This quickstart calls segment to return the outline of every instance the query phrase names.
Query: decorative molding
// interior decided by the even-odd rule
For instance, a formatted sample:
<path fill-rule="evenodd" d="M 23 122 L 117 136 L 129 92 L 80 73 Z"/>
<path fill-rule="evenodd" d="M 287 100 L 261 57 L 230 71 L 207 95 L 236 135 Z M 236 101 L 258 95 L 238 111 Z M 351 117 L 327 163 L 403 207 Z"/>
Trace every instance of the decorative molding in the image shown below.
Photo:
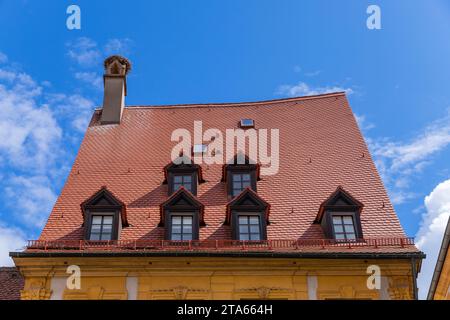
<path fill-rule="evenodd" d="M 235 292 L 239 298 L 255 298 L 265 300 L 272 298 L 289 298 L 293 296 L 294 290 L 286 288 L 261 286 L 259 287 L 254 287 L 237 289 Z"/>
<path fill-rule="evenodd" d="M 21 299 L 24 300 L 46 300 L 50 299 L 51 294 L 52 290 L 46 288 L 45 285 L 44 281 L 36 281 L 32 282 L 28 289 L 22 290 L 21 291 Z"/>
<path fill-rule="evenodd" d="M 406 277 L 391 277 L 389 283 L 389 287 L 388 291 L 391 298 L 391 299 L 396 300 L 409 300 L 413 299 L 411 289 L 410 282 L 408 278 Z"/>

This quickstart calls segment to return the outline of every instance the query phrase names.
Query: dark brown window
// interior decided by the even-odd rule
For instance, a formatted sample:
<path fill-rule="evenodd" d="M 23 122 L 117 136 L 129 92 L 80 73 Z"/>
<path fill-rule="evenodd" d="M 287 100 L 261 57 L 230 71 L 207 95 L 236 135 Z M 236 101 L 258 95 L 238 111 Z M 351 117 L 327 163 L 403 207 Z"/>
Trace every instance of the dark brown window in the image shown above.
<path fill-rule="evenodd" d="M 193 240 L 193 215 L 171 215 L 171 240 Z"/>
<path fill-rule="evenodd" d="M 239 238 L 239 240 L 261 240 L 261 224 L 259 215 L 238 215 Z"/>
<path fill-rule="evenodd" d="M 336 240 L 356 240 L 356 232 L 354 224 L 353 216 L 351 215 L 332 215 L 332 220 L 334 235 Z"/>
<path fill-rule="evenodd" d="M 247 172 L 236 172 L 231 174 L 232 178 L 232 196 L 236 196 L 240 194 L 244 189 L 248 187 L 252 188 L 251 178 L 251 174 Z"/>
<path fill-rule="evenodd" d="M 198 194 L 197 193 L 197 184 L 205 181 L 201 180 L 200 166 L 193 164 L 183 164 L 176 165 L 172 163 L 165 167 L 166 174 L 166 178 L 164 182 L 168 184 L 168 195 L 170 196 L 182 187 L 183 187 L 194 195 Z"/>
<path fill-rule="evenodd" d="M 113 240 L 114 213 L 108 214 L 104 214 L 95 214 L 91 215 L 91 227 L 89 240 Z"/>

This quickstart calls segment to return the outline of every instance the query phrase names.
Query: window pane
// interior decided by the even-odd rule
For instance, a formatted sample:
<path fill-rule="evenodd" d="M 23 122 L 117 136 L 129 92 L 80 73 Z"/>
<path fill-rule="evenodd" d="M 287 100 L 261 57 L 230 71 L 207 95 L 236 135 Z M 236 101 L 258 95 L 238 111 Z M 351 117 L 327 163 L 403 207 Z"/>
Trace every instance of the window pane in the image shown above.
<path fill-rule="evenodd" d="M 231 179 L 235 182 L 240 182 L 241 180 L 241 175 L 239 174 L 234 174 L 232 175 L 233 179 Z"/>
<path fill-rule="evenodd" d="M 175 225 L 175 223 L 172 227 L 172 233 L 181 233 L 182 228 L 181 225 Z"/>
<path fill-rule="evenodd" d="M 248 182 L 243 182 L 242 185 L 242 190 L 248 187 L 251 187 L 251 185 L 250 181 L 246 181 Z"/>
<path fill-rule="evenodd" d="M 333 224 L 342 224 L 341 216 L 333 216 Z"/>
<path fill-rule="evenodd" d="M 174 177 L 174 182 L 177 183 L 181 184 L 182 182 L 182 176 L 176 175 Z"/>
<path fill-rule="evenodd" d="M 253 233 L 258 233 L 259 235 L 259 224 L 257 225 L 251 225 L 250 228 L 250 232 Z"/>
<path fill-rule="evenodd" d="M 351 225 L 345 225 L 345 232 L 348 233 L 353 233 L 355 232 L 353 224 Z"/>
<path fill-rule="evenodd" d="M 183 225 L 183 234 L 191 234 L 192 232 L 192 226 L 190 225 Z"/>
<path fill-rule="evenodd" d="M 258 232 L 257 234 L 253 233 L 250 235 L 250 240 L 260 240 L 260 235 Z"/>
<path fill-rule="evenodd" d="M 93 232 L 100 232 L 101 228 L 101 225 L 92 225 L 91 230 Z"/>
<path fill-rule="evenodd" d="M 336 234 L 335 237 L 337 240 L 345 239 L 345 235 L 343 234 Z"/>
<path fill-rule="evenodd" d="M 190 183 L 192 179 L 191 180 L 191 175 L 187 175 L 183 176 L 183 181 L 186 183 Z"/>
<path fill-rule="evenodd" d="M 192 234 L 183 234 L 182 236 L 182 240 L 192 240 Z"/>
<path fill-rule="evenodd" d="M 248 220 L 248 217 L 246 216 L 239 216 L 239 224 L 246 224 Z"/>
<path fill-rule="evenodd" d="M 184 216 L 183 219 L 183 224 L 188 224 L 192 225 L 192 217 L 190 216 Z"/>
<path fill-rule="evenodd" d="M 355 234 L 354 233 L 351 233 L 347 234 L 347 239 L 351 240 L 355 240 L 356 238 Z"/>
<path fill-rule="evenodd" d="M 101 238 L 101 240 L 111 240 L 112 238 L 112 237 L 111 233 L 102 233 Z"/>
<path fill-rule="evenodd" d="M 97 216 L 93 216 L 92 219 L 92 224 L 99 224 L 99 226 L 102 222 L 102 216 L 96 215 Z"/>
<path fill-rule="evenodd" d="M 181 234 L 172 234 L 171 239 L 174 240 L 181 240 Z"/>
<path fill-rule="evenodd" d="M 240 235 L 239 239 L 242 240 L 249 240 L 249 234 L 245 233 L 244 234 L 240 234 Z"/>
<path fill-rule="evenodd" d="M 257 216 L 250 216 L 249 219 L 250 224 L 254 224 L 252 225 L 256 224 L 259 225 L 259 217 Z"/>
<path fill-rule="evenodd" d="M 181 216 L 173 216 L 172 219 L 172 224 L 181 224 Z"/>
<path fill-rule="evenodd" d="M 113 216 L 104 216 L 103 220 L 103 224 L 107 224 L 112 225 L 113 221 Z"/>
<path fill-rule="evenodd" d="M 243 224 L 239 225 L 239 232 L 242 233 L 247 233 L 248 231 L 248 225 L 241 225 Z"/>
<path fill-rule="evenodd" d="M 337 234 L 338 232 L 342 232 L 344 231 L 342 225 L 336 225 L 334 226 L 334 230 Z"/>
<path fill-rule="evenodd" d="M 242 174 L 242 181 L 250 181 L 250 174 Z"/>
<path fill-rule="evenodd" d="M 343 216 L 344 225 L 345 224 L 353 224 L 353 220 L 351 216 Z"/>

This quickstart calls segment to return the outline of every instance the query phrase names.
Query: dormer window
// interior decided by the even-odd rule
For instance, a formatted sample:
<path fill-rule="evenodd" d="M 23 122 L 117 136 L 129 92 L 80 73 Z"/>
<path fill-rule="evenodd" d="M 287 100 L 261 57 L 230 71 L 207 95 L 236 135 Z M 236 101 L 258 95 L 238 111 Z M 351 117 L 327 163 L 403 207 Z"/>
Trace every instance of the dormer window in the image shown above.
<path fill-rule="evenodd" d="M 339 242 L 355 241 L 359 239 L 363 239 L 362 229 L 360 219 L 360 215 L 363 205 L 341 187 L 338 187 L 336 191 L 326 200 L 321 205 L 315 222 L 320 223 L 327 238 L 334 239 Z"/>
<path fill-rule="evenodd" d="M 198 240 L 199 236 L 199 227 L 205 225 L 203 220 L 204 210 L 204 206 L 190 193 L 182 186 L 178 191 L 173 194 L 168 200 L 161 205 L 161 217 L 159 225 L 161 227 L 165 227 L 165 238 L 168 240 L 179 241 Z"/>
<path fill-rule="evenodd" d="M 87 200 L 80 205 L 84 216 L 85 240 L 100 241 L 116 240 L 119 239 L 121 228 L 128 226 L 126 216 L 125 205 L 103 186 L 100 190 Z"/>
<path fill-rule="evenodd" d="M 253 191 L 249 188 L 247 188 L 230 202 L 227 204 L 227 214 L 225 224 L 230 224 L 232 231 L 232 238 L 236 240 L 247 241 L 254 241 L 265 240 L 267 237 L 266 227 L 268 223 L 269 209 L 270 208 L 269 204 L 262 199 Z"/>
<path fill-rule="evenodd" d="M 204 182 L 202 178 L 201 167 L 195 164 L 191 164 L 191 160 L 186 160 L 177 164 L 171 163 L 164 168 L 165 178 L 164 183 L 168 183 L 168 194 L 169 196 L 178 191 L 181 187 L 195 195 L 197 194 L 197 184 Z"/>
<path fill-rule="evenodd" d="M 235 158 L 225 165 L 224 165 L 222 181 L 226 182 L 229 197 L 235 197 L 245 190 L 247 188 L 249 188 L 256 192 L 257 188 L 257 181 L 259 178 L 259 166 L 251 161 L 246 156 L 242 156 L 243 161 L 237 161 L 240 159 L 238 155 Z"/>

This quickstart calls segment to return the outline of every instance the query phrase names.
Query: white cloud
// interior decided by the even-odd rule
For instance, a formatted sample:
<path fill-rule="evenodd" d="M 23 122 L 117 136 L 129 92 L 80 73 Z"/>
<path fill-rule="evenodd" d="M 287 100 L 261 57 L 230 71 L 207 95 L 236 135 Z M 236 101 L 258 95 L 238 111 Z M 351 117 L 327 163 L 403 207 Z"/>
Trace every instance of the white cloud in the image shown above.
<path fill-rule="evenodd" d="M 131 39 L 127 38 L 120 39 L 116 38 L 108 40 L 104 47 L 104 52 L 108 55 L 113 55 L 117 54 L 122 55 L 127 55 L 130 53 L 131 49 L 133 43 Z"/>
<path fill-rule="evenodd" d="M 280 85 L 276 91 L 276 95 L 277 94 L 290 97 L 315 95 L 328 93 L 339 92 L 345 92 L 349 95 L 355 92 L 350 88 L 345 88 L 337 86 L 313 87 L 304 82 L 300 82 L 295 85 Z"/>
<path fill-rule="evenodd" d="M 90 67 L 99 65 L 101 62 L 101 57 L 102 55 L 100 51 L 96 42 L 89 38 L 85 37 L 81 37 L 73 41 L 66 44 L 68 50 L 67 55 L 71 58 L 82 67 Z"/>
<path fill-rule="evenodd" d="M 433 191 L 429 195 L 425 197 L 425 204 L 426 212 L 423 216 L 420 228 L 416 236 L 417 238 L 417 246 L 426 253 L 427 257 L 423 262 L 421 272 L 418 279 L 419 293 L 422 299 L 426 298 L 429 287 L 436 263 L 439 251 L 442 241 L 446 225 L 450 216 L 450 179 L 438 184 Z"/>
<path fill-rule="evenodd" d="M 26 244 L 26 240 L 24 235 L 22 231 L 16 228 L 10 228 L 4 225 L 0 224 L 0 266 L 13 266 L 14 264 L 12 260 L 9 256 L 9 252 L 14 251 L 22 250 Z"/>
<path fill-rule="evenodd" d="M 404 202 L 409 199 L 414 198 L 415 195 L 404 190 L 409 187 L 411 177 L 423 171 L 425 167 L 429 165 L 435 155 L 450 145 L 450 113 L 443 118 L 434 122 L 428 126 L 420 133 L 409 141 L 405 142 L 384 138 L 378 139 L 366 138 L 378 169 L 384 181 L 391 188 L 391 195 L 396 195 L 394 203 L 399 204 Z"/>
<path fill-rule="evenodd" d="M 376 126 L 372 123 L 369 123 L 364 115 L 361 115 L 355 114 L 355 118 L 361 131 L 364 132 L 374 128 Z"/>
<path fill-rule="evenodd" d="M 0 63 L 5 63 L 9 60 L 8 59 L 7 55 L 1 52 L 0 53 Z"/>
<path fill-rule="evenodd" d="M 76 72 L 75 74 L 75 78 L 82 81 L 91 86 L 97 89 L 102 89 L 103 87 L 103 80 L 101 76 L 98 73 L 94 72 Z"/>

